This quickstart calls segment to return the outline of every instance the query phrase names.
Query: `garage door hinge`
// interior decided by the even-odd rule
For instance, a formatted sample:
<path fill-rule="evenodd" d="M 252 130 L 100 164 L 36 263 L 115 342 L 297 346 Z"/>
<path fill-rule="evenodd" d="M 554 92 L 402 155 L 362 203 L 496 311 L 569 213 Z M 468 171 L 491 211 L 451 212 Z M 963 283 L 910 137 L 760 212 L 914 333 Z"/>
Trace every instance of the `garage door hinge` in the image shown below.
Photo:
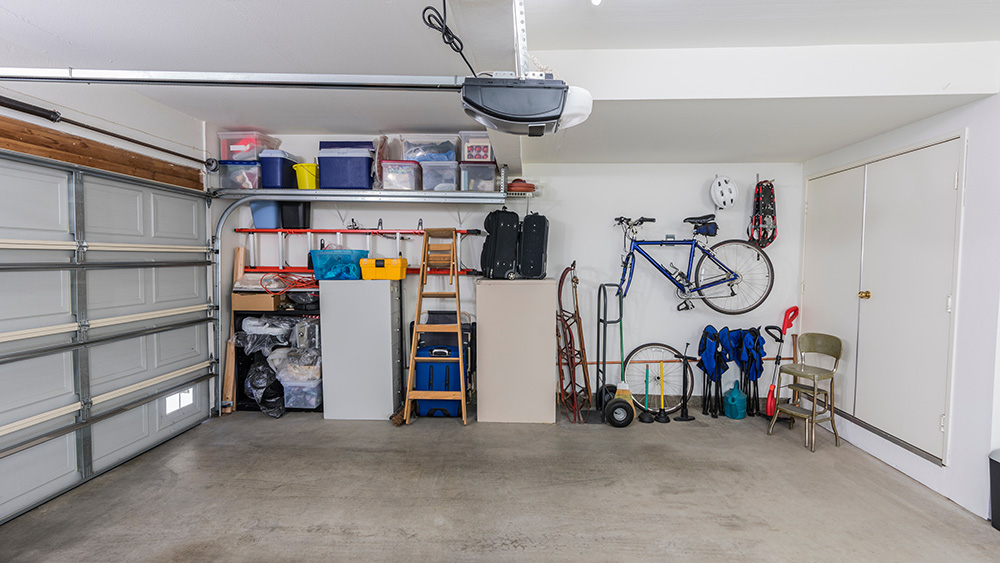
<path fill-rule="evenodd" d="M 88 243 L 83 240 L 79 240 L 81 241 L 77 241 L 77 243 L 78 251 L 82 252 L 86 252 L 88 249 Z"/>
<path fill-rule="evenodd" d="M 940 416 L 940 430 L 941 432 L 945 432 L 945 427 L 946 417 L 945 413 Z"/>

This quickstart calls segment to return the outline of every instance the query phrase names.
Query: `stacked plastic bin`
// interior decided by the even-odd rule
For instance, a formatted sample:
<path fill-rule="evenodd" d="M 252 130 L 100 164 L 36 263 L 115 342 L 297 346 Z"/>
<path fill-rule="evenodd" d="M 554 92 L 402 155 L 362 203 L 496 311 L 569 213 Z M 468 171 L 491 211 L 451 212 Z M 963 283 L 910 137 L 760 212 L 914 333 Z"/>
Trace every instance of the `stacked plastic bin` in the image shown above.
<path fill-rule="evenodd" d="M 220 189 L 256 189 L 261 187 L 262 174 L 260 156 L 265 150 L 276 149 L 280 146 L 280 140 L 256 131 L 239 131 L 235 132 L 222 132 L 218 134 L 220 142 Z M 281 211 L 278 202 L 251 202 L 250 206 L 253 214 L 255 228 L 268 229 L 281 228 Z"/>

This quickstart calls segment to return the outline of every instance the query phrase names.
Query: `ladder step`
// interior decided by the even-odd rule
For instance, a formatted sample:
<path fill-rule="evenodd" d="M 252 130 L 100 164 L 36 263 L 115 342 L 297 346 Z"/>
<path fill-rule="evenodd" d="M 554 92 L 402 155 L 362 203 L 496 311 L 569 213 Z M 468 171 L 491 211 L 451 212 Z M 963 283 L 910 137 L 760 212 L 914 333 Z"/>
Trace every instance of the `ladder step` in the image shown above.
<path fill-rule="evenodd" d="M 428 244 L 428 249 L 430 253 L 446 253 L 450 254 L 453 245 L 449 244 Z"/>
<path fill-rule="evenodd" d="M 413 358 L 415 362 L 449 362 L 458 363 L 458 357 L 418 357 Z"/>
<path fill-rule="evenodd" d="M 785 386 L 789 389 L 794 390 L 811 395 L 814 390 L 812 385 L 804 384 L 793 384 L 795 383 Z M 824 395 L 828 394 L 827 390 L 823 388 L 818 388 L 817 390 L 819 395 Z"/>
<path fill-rule="evenodd" d="M 777 405 L 777 411 L 780 412 L 785 413 L 798 418 L 809 418 L 813 415 L 811 409 L 806 409 L 806 408 L 793 405 L 784 404 L 782 405 Z M 817 409 L 818 413 L 823 411 Z"/>
<path fill-rule="evenodd" d="M 456 298 L 458 293 L 454 292 L 422 292 L 421 295 L 428 298 Z"/>
<path fill-rule="evenodd" d="M 415 332 L 432 333 L 456 333 L 460 332 L 460 325 L 442 324 L 419 324 L 414 327 Z"/>
<path fill-rule="evenodd" d="M 462 400 L 463 396 L 461 391 L 425 391 L 411 390 L 408 394 L 408 399 L 414 399 L 418 400 L 422 399 L 435 400 Z"/>

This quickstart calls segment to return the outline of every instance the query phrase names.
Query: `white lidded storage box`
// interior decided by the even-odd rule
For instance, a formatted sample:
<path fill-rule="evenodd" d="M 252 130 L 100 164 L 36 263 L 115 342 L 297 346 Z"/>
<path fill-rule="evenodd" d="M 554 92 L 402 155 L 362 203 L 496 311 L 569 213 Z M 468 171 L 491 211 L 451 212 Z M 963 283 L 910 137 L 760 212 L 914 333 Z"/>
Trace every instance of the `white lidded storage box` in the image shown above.
<path fill-rule="evenodd" d="M 261 152 L 267 149 L 278 149 L 282 141 L 257 131 L 243 131 L 241 132 L 218 132 L 220 143 L 220 156 L 219 160 L 224 161 L 230 160 L 249 161 L 257 161 Z"/>

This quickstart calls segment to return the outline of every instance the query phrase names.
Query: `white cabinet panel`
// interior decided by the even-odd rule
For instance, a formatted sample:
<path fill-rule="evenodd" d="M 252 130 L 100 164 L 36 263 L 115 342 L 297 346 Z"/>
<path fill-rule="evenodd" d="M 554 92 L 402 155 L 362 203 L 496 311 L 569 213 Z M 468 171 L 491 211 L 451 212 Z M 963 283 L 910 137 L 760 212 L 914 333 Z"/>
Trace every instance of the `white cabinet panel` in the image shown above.
<path fill-rule="evenodd" d="M 844 351 L 835 391 L 835 406 L 845 412 L 853 415 L 855 393 L 858 314 L 858 296 L 861 271 L 861 252 L 864 212 L 864 167 L 860 167 L 809 181 L 807 189 L 807 209 L 805 223 L 803 270 L 804 289 L 799 325 L 792 333 L 819 332 L 838 336 L 843 341 Z M 790 343 L 783 348 L 783 353 L 792 353 Z"/>
<path fill-rule="evenodd" d="M 859 331 L 859 374 L 856 413 L 859 418 L 936 457 L 943 457 L 944 434 L 939 423 L 946 410 L 951 326 L 948 299 L 953 290 L 958 192 L 957 184 L 961 153 L 960 141 L 954 140 L 868 165 L 862 290 L 871 291 L 871 298 L 861 301 Z M 923 345 L 913 349 L 917 333 Z"/>

